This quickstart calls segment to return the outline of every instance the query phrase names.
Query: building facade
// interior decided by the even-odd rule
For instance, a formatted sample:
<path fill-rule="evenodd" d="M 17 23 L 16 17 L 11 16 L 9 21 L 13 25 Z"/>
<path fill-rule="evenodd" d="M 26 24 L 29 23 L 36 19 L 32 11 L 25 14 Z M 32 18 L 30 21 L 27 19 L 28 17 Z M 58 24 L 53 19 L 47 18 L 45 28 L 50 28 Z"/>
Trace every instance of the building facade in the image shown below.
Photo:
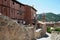
<path fill-rule="evenodd" d="M 32 7 L 21 3 L 15 0 L 0 0 L 0 13 L 1 13 L 6 16 L 10 17 L 10 18 L 15 20 L 19 23 L 22 22 L 22 24 L 24 20 L 26 24 L 31 24 L 33 19 L 35 19 L 34 14 L 36 15 L 36 9 L 35 9 Z"/>
<path fill-rule="evenodd" d="M 25 12 L 24 19 L 26 22 L 26 24 L 31 24 L 35 23 L 37 18 L 36 17 L 36 12 L 37 10 L 32 7 L 28 5 L 25 5 Z"/>

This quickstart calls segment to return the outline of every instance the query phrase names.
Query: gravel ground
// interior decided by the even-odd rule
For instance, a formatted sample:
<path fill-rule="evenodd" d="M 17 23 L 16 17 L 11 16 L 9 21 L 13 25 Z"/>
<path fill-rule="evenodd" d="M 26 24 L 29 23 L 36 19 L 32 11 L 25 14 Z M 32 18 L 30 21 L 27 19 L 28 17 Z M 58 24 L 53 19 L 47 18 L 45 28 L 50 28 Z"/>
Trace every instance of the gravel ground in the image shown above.
<path fill-rule="evenodd" d="M 50 36 L 51 38 L 51 34 L 47 33 L 46 34 L 50 37 L 43 37 L 39 39 L 36 40 L 51 40 Z"/>

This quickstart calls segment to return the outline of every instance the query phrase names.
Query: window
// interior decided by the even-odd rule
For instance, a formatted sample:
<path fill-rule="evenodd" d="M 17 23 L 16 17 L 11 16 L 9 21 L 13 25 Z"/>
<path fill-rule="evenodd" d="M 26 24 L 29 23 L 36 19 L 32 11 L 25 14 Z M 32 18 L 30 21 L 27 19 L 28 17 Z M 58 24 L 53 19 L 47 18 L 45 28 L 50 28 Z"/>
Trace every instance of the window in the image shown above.
<path fill-rule="evenodd" d="M 18 23 L 23 23 L 23 20 L 21 19 L 19 20 L 18 18 Z"/>
<path fill-rule="evenodd" d="M 5 0 L 5 1 L 6 1 L 7 0 Z"/>
<path fill-rule="evenodd" d="M 19 11 L 17 11 L 17 14 L 19 14 Z"/>
<path fill-rule="evenodd" d="M 19 14 L 18 12 L 17 14 Z"/>
<path fill-rule="evenodd" d="M 34 17 L 36 17 L 36 14 L 34 13 L 31 15 Z"/>
<path fill-rule="evenodd" d="M 13 4 L 14 6 L 14 1 Z"/>
<path fill-rule="evenodd" d="M 7 10 L 4 6 L 3 8 L 3 11 L 4 15 L 7 15 Z"/>
<path fill-rule="evenodd" d="M 20 7 L 21 9 L 21 4 Z"/>
<path fill-rule="evenodd" d="M 23 12 L 23 11 L 20 10 L 19 14 L 20 13 L 21 16 Z"/>
<path fill-rule="evenodd" d="M 34 14 L 34 18 L 36 15 L 37 14 Z"/>
<path fill-rule="evenodd" d="M 18 13 L 16 13 L 22 15 L 23 11 L 18 11 Z"/>
<path fill-rule="evenodd" d="M 6 11 L 6 8 L 4 6 L 4 11 Z"/>

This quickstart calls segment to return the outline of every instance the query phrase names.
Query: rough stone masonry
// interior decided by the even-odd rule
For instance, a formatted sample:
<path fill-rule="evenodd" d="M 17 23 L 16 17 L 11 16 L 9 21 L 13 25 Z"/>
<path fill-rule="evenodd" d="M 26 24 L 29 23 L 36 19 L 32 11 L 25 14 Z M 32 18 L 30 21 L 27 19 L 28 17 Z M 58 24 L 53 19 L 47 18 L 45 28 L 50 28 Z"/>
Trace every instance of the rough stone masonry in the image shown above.
<path fill-rule="evenodd" d="M 60 40 L 60 32 L 56 31 L 52 31 L 51 38 L 51 40 Z"/>
<path fill-rule="evenodd" d="M 15 22 L 11 19 L 10 18 L 3 15 L 0 15 L 0 40 L 33 40 L 34 38 L 34 33 L 33 35 L 34 30 L 33 26 L 32 28 L 26 27 L 25 27 L 22 25 L 20 25 Z"/>

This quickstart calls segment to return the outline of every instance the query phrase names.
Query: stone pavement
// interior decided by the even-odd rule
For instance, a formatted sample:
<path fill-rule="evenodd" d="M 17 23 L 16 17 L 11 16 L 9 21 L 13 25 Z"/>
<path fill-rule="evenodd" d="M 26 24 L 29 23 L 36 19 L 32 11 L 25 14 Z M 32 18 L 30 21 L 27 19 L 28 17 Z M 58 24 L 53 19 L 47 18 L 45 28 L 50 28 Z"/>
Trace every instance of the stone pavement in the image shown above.
<path fill-rule="evenodd" d="M 39 39 L 36 40 L 51 40 L 51 34 L 47 33 L 46 34 L 50 37 L 43 37 Z"/>

